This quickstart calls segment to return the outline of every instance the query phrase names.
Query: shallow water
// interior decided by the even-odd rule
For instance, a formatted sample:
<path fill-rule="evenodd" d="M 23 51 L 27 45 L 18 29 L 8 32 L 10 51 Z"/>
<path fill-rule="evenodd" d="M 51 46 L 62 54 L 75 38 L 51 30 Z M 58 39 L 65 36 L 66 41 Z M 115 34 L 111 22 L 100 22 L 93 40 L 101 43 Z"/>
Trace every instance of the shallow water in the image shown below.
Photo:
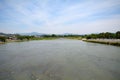
<path fill-rule="evenodd" d="M 93 43 L 84 42 L 79 40 L 59 39 L 57 40 L 45 40 L 37 41 L 21 42 L 17 42 L 4 44 L 0 45 L 0 80 L 120 80 L 120 47 L 119 47 L 108 45 Z"/>

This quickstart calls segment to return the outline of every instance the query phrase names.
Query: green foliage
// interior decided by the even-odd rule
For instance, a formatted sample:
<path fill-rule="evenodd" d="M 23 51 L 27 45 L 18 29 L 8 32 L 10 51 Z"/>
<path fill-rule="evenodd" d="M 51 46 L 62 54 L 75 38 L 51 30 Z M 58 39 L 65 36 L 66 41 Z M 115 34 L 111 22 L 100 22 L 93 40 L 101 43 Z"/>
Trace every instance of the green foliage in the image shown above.
<path fill-rule="evenodd" d="M 2 36 L 0 36 L 0 41 L 5 42 L 6 42 L 6 37 Z"/>
<path fill-rule="evenodd" d="M 93 38 L 89 35 L 85 37 L 87 38 L 85 39 L 89 39 Z"/>
<path fill-rule="evenodd" d="M 116 38 L 119 39 L 120 39 L 120 31 L 117 31 L 116 34 Z"/>
<path fill-rule="evenodd" d="M 90 39 L 102 38 L 105 39 L 120 39 L 120 31 L 115 32 L 117 33 L 112 33 L 108 32 L 96 34 L 91 34 L 82 36 L 83 38 Z"/>
<path fill-rule="evenodd" d="M 57 35 L 53 34 L 52 33 L 51 37 L 57 37 Z"/>
<path fill-rule="evenodd" d="M 43 35 L 42 37 L 48 38 L 49 37 L 58 37 L 58 35 L 54 34 L 50 35 Z"/>
<path fill-rule="evenodd" d="M 34 36 L 24 36 L 18 35 L 16 36 L 18 40 L 29 40 L 34 38 Z"/>

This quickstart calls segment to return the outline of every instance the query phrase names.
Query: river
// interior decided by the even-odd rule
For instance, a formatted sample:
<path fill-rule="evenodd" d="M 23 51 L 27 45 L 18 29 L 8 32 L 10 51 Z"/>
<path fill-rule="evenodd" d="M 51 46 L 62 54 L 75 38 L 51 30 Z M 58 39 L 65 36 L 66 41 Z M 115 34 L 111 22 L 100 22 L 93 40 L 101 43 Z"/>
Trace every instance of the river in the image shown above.
<path fill-rule="evenodd" d="M 0 45 L 0 80 L 120 80 L 120 47 L 102 44 L 93 43 L 85 42 L 79 40 L 61 39 L 58 39 L 54 40 L 43 40 L 37 41 L 19 42 L 15 42 L 11 43 L 3 44 Z"/>

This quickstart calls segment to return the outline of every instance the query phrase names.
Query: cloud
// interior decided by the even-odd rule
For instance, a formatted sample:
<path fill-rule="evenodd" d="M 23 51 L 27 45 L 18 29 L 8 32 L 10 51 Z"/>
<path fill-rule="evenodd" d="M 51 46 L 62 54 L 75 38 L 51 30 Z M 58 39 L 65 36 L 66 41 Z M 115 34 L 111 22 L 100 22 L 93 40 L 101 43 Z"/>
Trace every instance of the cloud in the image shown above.
<path fill-rule="evenodd" d="M 53 0 L 55 1 L 49 0 L 35 0 L 30 2 L 29 0 L 23 1 L 25 0 L 5 0 L 4 2 L 0 2 L 5 5 L 0 6 L 1 14 L 0 18 L 0 23 L 1 27 L 0 31 L 9 32 L 23 32 L 21 31 L 31 32 L 33 31 L 47 33 L 67 33 L 65 32 L 72 33 L 88 33 L 106 31 L 113 31 L 120 30 L 119 26 L 120 18 L 120 13 L 118 10 L 120 9 L 119 4 L 120 6 L 120 1 L 118 0 L 103 0 L 97 1 L 99 0 L 81 1 L 83 0 L 79 1 L 75 0 L 76 1 L 68 0 Z M 14 30 L 7 30 L 8 27 L 12 29 Z M 19 30 L 16 29 L 20 28 L 19 29 Z"/>

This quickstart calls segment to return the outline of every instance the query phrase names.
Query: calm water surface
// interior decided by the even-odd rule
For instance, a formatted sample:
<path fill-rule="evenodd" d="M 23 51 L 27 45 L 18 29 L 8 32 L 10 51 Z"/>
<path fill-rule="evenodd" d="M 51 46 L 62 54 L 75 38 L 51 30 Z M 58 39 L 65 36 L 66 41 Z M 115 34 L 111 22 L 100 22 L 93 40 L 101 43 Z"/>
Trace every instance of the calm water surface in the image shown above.
<path fill-rule="evenodd" d="M 84 41 L 76 40 L 63 39 L 59 39 L 57 40 L 46 40 L 36 41 L 22 42 L 18 42 L 3 44 L 0 45 L 0 80 L 120 80 L 120 47 L 113 46 L 109 45 L 100 44 L 83 42 Z"/>

